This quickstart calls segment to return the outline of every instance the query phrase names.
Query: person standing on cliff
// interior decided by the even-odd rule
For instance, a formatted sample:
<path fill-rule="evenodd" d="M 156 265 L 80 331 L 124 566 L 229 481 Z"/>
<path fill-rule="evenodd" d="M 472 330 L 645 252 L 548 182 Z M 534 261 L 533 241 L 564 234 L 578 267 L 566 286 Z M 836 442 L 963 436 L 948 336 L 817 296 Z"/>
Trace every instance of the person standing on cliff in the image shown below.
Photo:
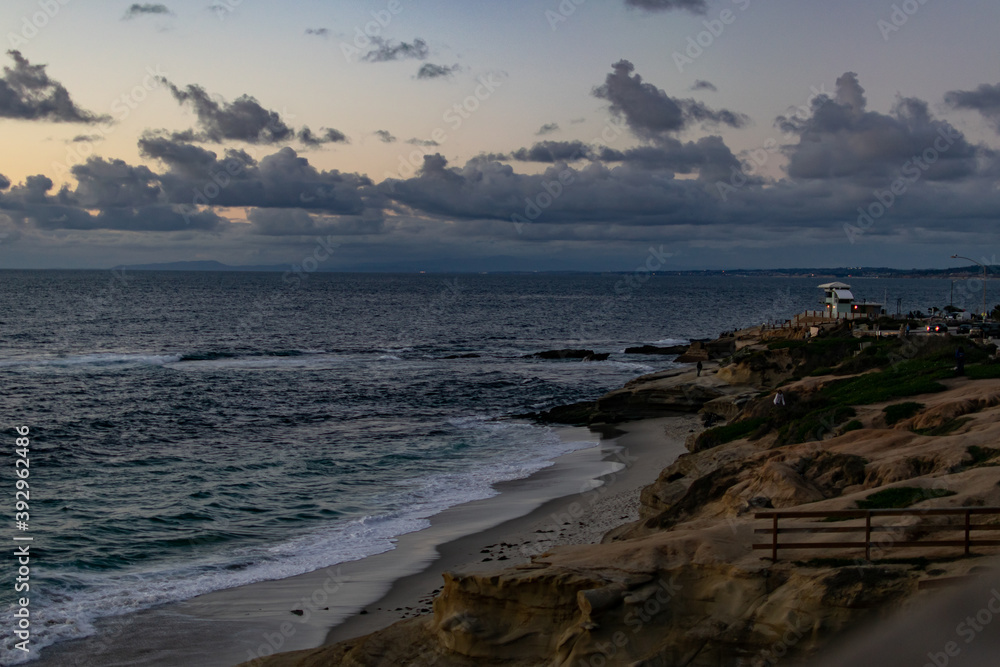
<path fill-rule="evenodd" d="M 776 393 L 774 399 L 774 405 L 783 407 L 786 403 L 785 402 L 785 398 L 783 392 L 779 389 Z"/>
<path fill-rule="evenodd" d="M 699 376 L 700 378 L 703 367 L 703 362 L 699 360 L 696 365 L 697 375 L 698 378 Z"/>

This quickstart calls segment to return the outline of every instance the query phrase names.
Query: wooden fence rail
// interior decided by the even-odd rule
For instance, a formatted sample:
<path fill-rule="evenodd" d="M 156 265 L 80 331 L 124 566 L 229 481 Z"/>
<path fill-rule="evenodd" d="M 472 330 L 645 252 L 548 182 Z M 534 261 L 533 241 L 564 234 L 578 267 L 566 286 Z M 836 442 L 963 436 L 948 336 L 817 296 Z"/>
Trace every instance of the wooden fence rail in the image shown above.
<path fill-rule="evenodd" d="M 871 560 L 872 535 L 876 533 L 900 533 L 915 528 L 921 532 L 964 532 L 964 539 L 938 540 L 911 540 L 901 539 L 891 540 L 887 547 L 964 547 L 965 555 L 970 555 L 972 546 L 1000 546 L 1000 539 L 972 539 L 973 533 L 988 531 L 1000 531 L 1000 524 L 977 524 L 972 522 L 972 516 L 989 515 L 1000 515 L 1000 507 L 971 507 L 967 508 L 928 509 L 841 510 L 819 511 L 770 511 L 755 513 L 755 519 L 771 519 L 771 527 L 754 529 L 756 535 L 770 535 L 770 540 L 764 543 L 755 543 L 752 549 L 770 549 L 772 560 L 777 561 L 779 549 L 819 549 L 864 548 L 866 560 Z M 779 534 L 803 534 L 815 534 L 838 533 L 854 533 L 864 541 L 796 542 L 779 542 Z M 883 517 L 951 517 L 960 517 L 964 522 L 953 524 L 916 524 L 873 525 L 871 520 Z M 780 519 L 805 519 L 838 520 L 865 519 L 865 526 L 847 526 L 823 525 L 812 521 L 807 525 L 779 526 Z"/>

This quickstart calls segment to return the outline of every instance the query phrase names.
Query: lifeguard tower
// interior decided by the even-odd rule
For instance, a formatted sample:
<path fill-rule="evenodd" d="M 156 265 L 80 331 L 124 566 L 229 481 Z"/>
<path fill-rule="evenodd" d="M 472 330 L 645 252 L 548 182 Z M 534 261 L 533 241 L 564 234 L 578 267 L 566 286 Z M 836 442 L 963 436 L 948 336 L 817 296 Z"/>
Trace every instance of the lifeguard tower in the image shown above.
<path fill-rule="evenodd" d="M 824 290 L 824 297 L 823 302 L 828 318 L 834 319 L 847 318 L 852 317 L 853 313 L 854 296 L 850 289 L 850 285 L 839 282 L 832 282 L 825 284 L 819 285 L 819 289 Z"/>

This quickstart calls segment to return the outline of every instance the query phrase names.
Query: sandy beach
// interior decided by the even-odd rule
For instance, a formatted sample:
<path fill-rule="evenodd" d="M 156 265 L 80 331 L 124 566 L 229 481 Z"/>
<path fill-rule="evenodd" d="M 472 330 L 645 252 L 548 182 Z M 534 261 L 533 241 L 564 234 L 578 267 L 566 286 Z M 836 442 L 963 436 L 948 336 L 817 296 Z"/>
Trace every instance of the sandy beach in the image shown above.
<path fill-rule="evenodd" d="M 680 415 L 632 422 L 602 436 L 583 428 L 562 427 L 561 438 L 593 441 L 594 446 L 567 454 L 528 478 L 497 484 L 498 496 L 455 506 L 431 518 L 429 528 L 401 536 L 392 551 L 300 575 L 211 593 L 190 600 L 100 622 L 95 636 L 51 646 L 35 664 L 41 667 L 72 665 L 102 667 L 134 665 L 164 666 L 227 667 L 280 652 L 310 648 L 378 630 L 406 617 L 430 612 L 430 600 L 441 587 L 443 571 L 466 565 L 505 567 L 525 561 L 557 545 L 594 543 L 616 525 L 637 519 L 639 489 L 655 480 L 660 471 L 685 451 L 684 438 L 699 425 L 696 416 Z"/>

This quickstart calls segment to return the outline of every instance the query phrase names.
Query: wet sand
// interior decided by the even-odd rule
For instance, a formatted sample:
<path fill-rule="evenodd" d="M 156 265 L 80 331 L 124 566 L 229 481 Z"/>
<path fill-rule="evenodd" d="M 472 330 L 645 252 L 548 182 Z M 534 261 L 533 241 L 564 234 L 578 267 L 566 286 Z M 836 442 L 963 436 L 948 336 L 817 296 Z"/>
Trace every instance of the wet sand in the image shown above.
<path fill-rule="evenodd" d="M 430 527 L 399 537 L 391 551 L 297 576 L 214 592 L 183 602 L 99 622 L 97 635 L 49 647 L 35 664 L 39 667 L 78 666 L 226 667 L 278 652 L 309 648 L 371 632 L 406 617 L 429 612 L 431 599 L 442 584 L 442 572 L 468 564 L 496 563 L 499 568 L 526 561 L 556 545 L 597 542 L 609 529 L 638 517 L 638 491 L 684 451 L 683 439 L 699 422 L 691 415 L 645 420 L 621 425 L 621 431 L 603 438 L 585 429 L 562 429 L 562 438 L 594 441 L 594 446 L 568 454 L 527 478 L 497 484 L 498 496 L 455 506 L 431 518 Z"/>

